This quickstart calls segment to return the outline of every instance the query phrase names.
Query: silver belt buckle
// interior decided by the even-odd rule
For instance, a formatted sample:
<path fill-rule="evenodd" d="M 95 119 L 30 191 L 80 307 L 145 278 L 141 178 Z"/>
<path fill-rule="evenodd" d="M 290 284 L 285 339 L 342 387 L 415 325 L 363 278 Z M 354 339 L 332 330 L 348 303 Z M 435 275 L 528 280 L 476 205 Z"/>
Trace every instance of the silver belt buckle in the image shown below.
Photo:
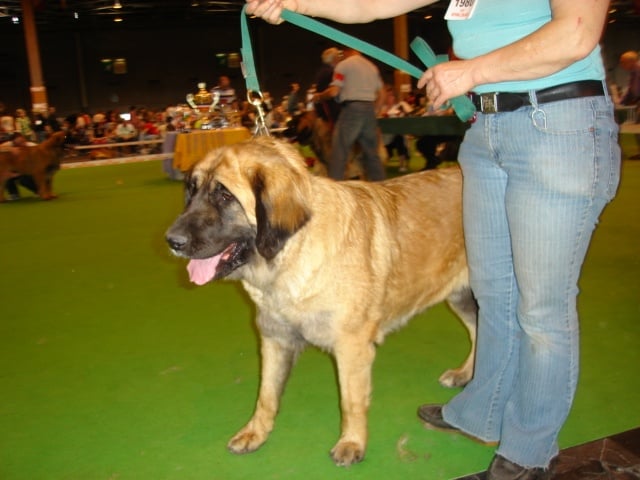
<path fill-rule="evenodd" d="M 480 102 L 481 112 L 488 114 L 498 113 L 498 105 L 497 98 L 498 92 L 492 92 L 490 93 L 486 93 L 480 94 Z"/>

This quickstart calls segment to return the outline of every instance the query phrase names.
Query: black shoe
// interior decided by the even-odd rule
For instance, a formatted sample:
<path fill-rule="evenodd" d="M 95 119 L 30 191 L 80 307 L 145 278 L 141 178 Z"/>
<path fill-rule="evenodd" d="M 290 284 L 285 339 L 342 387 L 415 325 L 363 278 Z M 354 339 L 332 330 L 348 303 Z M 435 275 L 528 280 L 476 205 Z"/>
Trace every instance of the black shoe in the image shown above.
<path fill-rule="evenodd" d="M 528 468 L 523 467 L 512 462 L 499 455 L 495 455 L 487 473 L 487 480 L 550 480 L 552 477 L 552 470 L 538 467 Z"/>
<path fill-rule="evenodd" d="M 418 412 L 419 418 L 425 422 L 429 426 L 441 430 L 455 432 L 459 432 L 459 429 L 451 425 L 444 420 L 442 412 L 442 404 L 427 404 L 419 407 Z"/>

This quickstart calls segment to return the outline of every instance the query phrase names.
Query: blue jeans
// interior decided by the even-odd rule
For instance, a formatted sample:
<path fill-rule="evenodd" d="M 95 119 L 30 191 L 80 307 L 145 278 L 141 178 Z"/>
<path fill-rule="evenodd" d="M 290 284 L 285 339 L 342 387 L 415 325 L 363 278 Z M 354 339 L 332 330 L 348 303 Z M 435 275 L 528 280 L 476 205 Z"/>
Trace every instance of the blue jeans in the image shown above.
<path fill-rule="evenodd" d="M 536 106 L 535 94 L 530 94 L 533 106 L 498 114 L 481 114 L 466 134 L 459 155 L 464 177 L 463 217 L 471 285 L 479 305 L 478 344 L 474 377 L 465 389 L 444 406 L 443 413 L 447 422 L 480 439 L 499 443 L 497 453 L 511 461 L 525 467 L 545 467 L 558 452 L 557 436 L 570 410 L 576 389 L 579 361 L 579 329 L 576 303 L 579 275 L 599 214 L 615 194 L 619 180 L 620 156 L 612 105 L 609 97 L 591 97 L 560 101 Z"/>
<path fill-rule="evenodd" d="M 342 108 L 335 125 L 332 140 L 332 152 L 328 170 L 329 177 L 338 180 L 344 179 L 347 162 L 353 146 L 357 142 L 362 150 L 362 162 L 367 178 L 371 181 L 383 180 L 386 176 L 383 165 L 378 153 L 377 121 L 375 111 L 375 106 L 373 102 L 348 102 Z"/>

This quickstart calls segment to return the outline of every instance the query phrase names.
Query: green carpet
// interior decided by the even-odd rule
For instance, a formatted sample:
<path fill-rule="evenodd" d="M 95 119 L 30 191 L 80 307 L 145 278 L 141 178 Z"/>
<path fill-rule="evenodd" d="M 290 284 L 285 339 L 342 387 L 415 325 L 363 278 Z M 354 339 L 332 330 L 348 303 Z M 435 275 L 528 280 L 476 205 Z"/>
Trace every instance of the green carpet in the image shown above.
<path fill-rule="evenodd" d="M 25 194 L 24 200 L 0 206 L 0 480 L 303 479 L 447 479 L 485 469 L 494 450 L 455 435 L 425 430 L 416 418 L 416 407 L 423 402 L 445 401 L 456 392 L 438 386 L 439 373 L 463 361 L 469 347 L 462 325 L 441 305 L 418 317 L 405 329 L 389 337 L 379 351 L 374 370 L 374 392 L 370 416 L 370 443 L 365 461 L 346 470 L 333 466 L 328 454 L 339 434 L 338 394 L 333 364 L 328 356 L 313 349 L 302 355 L 289 383 L 275 429 L 266 445 L 254 454 L 238 457 L 226 451 L 226 441 L 250 418 L 257 392 L 259 367 L 253 308 L 237 283 L 218 283 L 196 288 L 187 283 L 184 261 L 170 256 L 162 234 L 182 207 L 182 185 L 165 179 L 158 162 L 62 170 L 54 180 L 59 199 L 48 203 Z M 640 362 L 640 162 L 626 162 L 620 195 L 604 214 L 583 272 L 580 301 L 583 364 L 575 407 L 561 435 L 562 446 L 572 446 L 640 425 L 638 366 Z"/>

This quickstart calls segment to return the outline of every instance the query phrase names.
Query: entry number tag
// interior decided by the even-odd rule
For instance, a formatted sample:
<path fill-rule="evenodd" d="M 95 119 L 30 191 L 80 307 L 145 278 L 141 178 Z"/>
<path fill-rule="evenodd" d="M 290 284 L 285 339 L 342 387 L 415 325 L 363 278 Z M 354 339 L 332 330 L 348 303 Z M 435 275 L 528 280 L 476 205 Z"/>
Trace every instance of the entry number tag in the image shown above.
<path fill-rule="evenodd" d="M 451 0 L 449 6 L 447 10 L 444 18 L 447 20 L 466 20 L 472 17 L 474 11 L 478 0 Z"/>

